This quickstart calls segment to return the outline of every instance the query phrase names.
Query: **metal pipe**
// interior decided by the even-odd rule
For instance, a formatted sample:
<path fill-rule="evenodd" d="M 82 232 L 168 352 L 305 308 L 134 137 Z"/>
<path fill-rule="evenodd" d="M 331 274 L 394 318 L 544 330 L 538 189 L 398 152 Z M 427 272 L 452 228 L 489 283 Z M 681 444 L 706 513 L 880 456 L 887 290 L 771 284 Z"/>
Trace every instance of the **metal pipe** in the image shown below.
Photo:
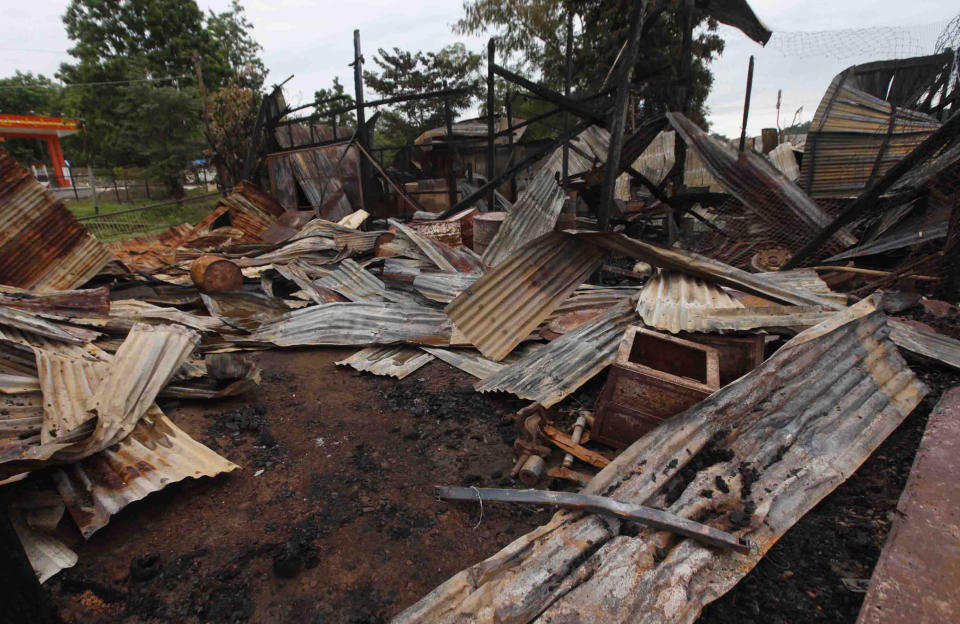
<path fill-rule="evenodd" d="M 592 512 L 638 522 L 656 529 L 668 531 L 710 545 L 734 550 L 743 553 L 749 553 L 751 549 L 750 542 L 735 535 L 686 518 L 650 507 L 629 504 L 606 497 L 574 493 L 542 490 L 523 490 L 446 486 L 436 486 L 437 497 L 443 500 L 471 502 L 480 500 L 513 503 L 543 505 Z"/>

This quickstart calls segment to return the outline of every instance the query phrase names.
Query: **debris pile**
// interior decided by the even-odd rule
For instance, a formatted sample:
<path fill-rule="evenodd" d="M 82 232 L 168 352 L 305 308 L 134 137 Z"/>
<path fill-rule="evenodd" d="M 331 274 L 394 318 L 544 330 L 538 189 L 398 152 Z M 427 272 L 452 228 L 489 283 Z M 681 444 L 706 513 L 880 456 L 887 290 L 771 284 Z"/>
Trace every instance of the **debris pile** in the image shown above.
<path fill-rule="evenodd" d="M 246 393 L 260 383 L 260 369 L 244 352 L 295 347 L 352 346 L 358 350 L 335 364 L 401 380 L 436 360 L 475 377 L 474 391 L 509 393 L 531 403 L 517 412 L 512 476 L 531 488 L 582 489 L 581 494 L 441 487 L 444 499 L 526 502 L 567 507 L 541 527 L 448 581 L 397 616 L 397 621 L 694 621 L 703 607 L 733 587 L 798 520 L 847 478 L 915 408 L 928 391 L 907 363 L 916 359 L 959 371 L 960 114 L 941 104 L 952 100 L 877 86 L 877 71 L 914 86 L 951 85 L 941 74 L 954 63 L 952 52 L 911 63 L 888 62 L 850 68 L 830 84 L 798 162 L 792 144 L 765 153 L 729 147 L 674 111 L 627 134 L 597 109 L 537 86 L 541 95 L 584 120 L 564 137 L 532 152 L 523 167 L 479 180 L 448 170 L 412 181 L 382 167 L 355 133 L 317 137 L 318 127 L 281 119 L 286 109 L 279 91 L 272 94 L 276 151 L 265 157 L 270 193 L 249 182 L 239 183 L 199 224 L 109 245 L 100 244 L 4 152 L 0 151 L 0 216 L 6 225 L 0 263 L 0 437 L 0 478 L 13 493 L 10 520 L 41 582 L 77 560 L 52 534 L 65 510 L 87 538 L 125 506 L 186 477 L 210 477 L 240 468 L 182 432 L 158 405 L 171 398 L 214 399 Z M 716 3 L 716 17 L 762 39 L 769 34 L 744 3 Z M 676 189 L 667 183 L 678 141 L 689 151 Z M 539 161 L 517 195 L 502 196 L 503 183 Z M 453 126 L 417 141 L 442 152 Z M 476 122 L 457 127 L 466 136 L 486 135 Z M 367 169 L 375 170 L 381 193 L 370 196 Z M 511 123 L 490 131 L 520 138 Z M 866 175 L 854 163 L 872 161 Z"/>

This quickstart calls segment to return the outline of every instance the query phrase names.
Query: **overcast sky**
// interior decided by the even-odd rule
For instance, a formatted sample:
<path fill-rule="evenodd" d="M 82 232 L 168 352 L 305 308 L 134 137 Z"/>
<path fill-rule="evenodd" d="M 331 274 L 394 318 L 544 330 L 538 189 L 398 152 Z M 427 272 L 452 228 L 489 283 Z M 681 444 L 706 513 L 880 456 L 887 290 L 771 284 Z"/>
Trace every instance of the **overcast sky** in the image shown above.
<path fill-rule="evenodd" d="M 956 0 L 751 0 L 756 13 L 776 33 L 765 49 L 732 28 L 721 27 L 728 49 L 713 66 L 716 81 L 708 103 L 712 130 L 733 136 L 739 133 L 748 60 L 751 53 L 757 57 L 749 129 L 751 135 L 775 124 L 777 90 L 783 89 L 781 126 L 789 125 L 797 108 L 804 107 L 799 120 L 810 120 L 830 79 L 848 65 L 871 60 L 932 52 L 937 35 L 960 8 Z M 316 88 L 328 86 L 336 75 L 352 91 L 352 30 L 359 27 L 368 62 L 378 47 L 434 50 L 459 40 L 478 52 L 483 49 L 485 38 L 465 38 L 451 34 L 450 27 L 462 13 L 458 0 L 242 0 L 254 27 L 254 36 L 264 46 L 263 59 L 270 72 L 268 83 L 278 82 L 292 74 L 296 77 L 285 87 L 289 103 L 308 101 Z M 0 0 L 3 26 L 0 30 L 0 75 L 10 75 L 16 69 L 53 75 L 60 62 L 71 60 L 66 51 L 69 45 L 60 19 L 68 1 L 45 0 L 31 3 L 20 0 Z M 230 0 L 198 0 L 202 9 L 225 10 Z M 858 28 L 887 28 L 863 34 L 818 32 Z"/>

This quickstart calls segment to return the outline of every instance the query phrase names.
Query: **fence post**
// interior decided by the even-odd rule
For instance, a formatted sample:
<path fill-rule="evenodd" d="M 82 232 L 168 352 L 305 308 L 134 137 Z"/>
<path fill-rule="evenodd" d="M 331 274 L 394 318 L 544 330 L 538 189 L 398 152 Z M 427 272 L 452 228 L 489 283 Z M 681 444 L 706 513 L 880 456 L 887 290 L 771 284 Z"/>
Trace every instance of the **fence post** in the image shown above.
<path fill-rule="evenodd" d="M 116 173 L 114 167 L 111 170 L 111 177 L 113 185 L 115 190 L 116 200 L 118 204 L 121 203 L 121 200 L 117 183 L 116 178 Z"/>
<path fill-rule="evenodd" d="M 147 178 L 145 176 L 144 180 L 145 188 L 146 195 L 148 200 L 152 199 L 150 193 L 149 182 Z"/>
<path fill-rule="evenodd" d="M 88 164 L 87 168 L 94 206 L 95 214 L 100 215 L 98 196 L 97 194 L 95 178 L 92 167 Z"/>

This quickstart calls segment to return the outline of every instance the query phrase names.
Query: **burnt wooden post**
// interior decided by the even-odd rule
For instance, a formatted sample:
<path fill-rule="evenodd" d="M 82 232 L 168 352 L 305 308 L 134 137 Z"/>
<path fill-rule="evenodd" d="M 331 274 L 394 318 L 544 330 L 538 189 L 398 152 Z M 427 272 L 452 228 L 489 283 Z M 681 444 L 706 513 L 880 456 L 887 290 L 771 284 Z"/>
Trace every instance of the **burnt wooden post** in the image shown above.
<path fill-rule="evenodd" d="M 567 12 L 566 35 L 565 64 L 564 71 L 564 96 L 569 98 L 571 91 L 572 63 L 573 12 L 568 8 Z M 569 161 L 569 143 L 565 142 L 563 146 L 562 155 L 562 185 L 566 190 L 568 183 Z M 569 112 L 563 111 L 563 127 L 565 133 L 569 130 Z"/>
<path fill-rule="evenodd" d="M 487 147 L 487 180 L 493 180 L 495 176 L 495 126 L 494 117 L 495 111 L 494 72 L 493 68 L 495 59 L 495 39 L 491 37 L 488 43 L 488 64 L 487 87 L 488 138 Z M 495 188 L 491 187 L 487 195 L 487 206 L 489 211 L 495 210 Z"/>
<path fill-rule="evenodd" d="M 646 13 L 646 1 L 633 4 L 626 48 L 618 72 L 613 112 L 611 121 L 609 125 L 610 137 L 604 177 L 601 203 L 598 212 L 598 224 L 601 231 L 609 229 L 610 215 L 616 181 L 620 171 L 620 158 L 624 140 L 625 123 L 631 80 L 638 53 L 643 19 Z"/>
<path fill-rule="evenodd" d="M 444 97 L 444 107 L 447 135 L 448 158 L 449 162 L 448 169 L 448 179 L 447 183 L 448 187 L 449 205 L 450 209 L 457 204 L 457 188 L 455 168 L 456 157 L 455 140 L 453 132 L 453 117 L 449 97 Z M 447 85 L 444 81 L 442 89 L 447 90 Z"/>
<path fill-rule="evenodd" d="M 682 31 L 681 55 L 678 70 L 678 82 L 675 105 L 676 109 L 685 115 L 688 113 L 692 62 L 693 6 L 692 0 L 685 0 L 680 10 L 680 20 Z M 675 134 L 674 192 L 680 192 L 684 185 L 685 174 L 686 144 Z M 672 245 L 677 239 L 679 234 L 676 220 L 681 216 L 672 207 L 668 212 L 668 242 Z"/>
<path fill-rule="evenodd" d="M 512 103 L 514 95 L 509 89 L 505 102 L 506 106 L 508 138 L 507 164 L 504 166 L 508 166 L 512 158 L 514 146 L 513 125 L 513 120 Z M 511 201 L 516 201 L 517 197 L 517 188 L 516 177 L 510 179 L 510 197 Z"/>
<path fill-rule="evenodd" d="M 361 52 L 360 35 L 359 29 L 355 29 L 353 34 L 354 38 L 354 67 L 355 97 L 357 128 L 357 135 L 360 145 L 370 154 L 372 147 L 367 127 L 364 108 L 363 77 L 362 71 L 363 65 L 363 57 Z M 360 158 L 360 180 L 364 206 L 369 212 L 373 213 L 372 172 L 370 163 L 366 159 Z"/>
<path fill-rule="evenodd" d="M 752 91 L 752 85 L 754 69 L 754 57 L 752 54 L 749 60 L 747 80 L 741 133 L 739 145 L 739 151 L 743 152 L 745 148 L 746 135 L 751 95 Z"/>

